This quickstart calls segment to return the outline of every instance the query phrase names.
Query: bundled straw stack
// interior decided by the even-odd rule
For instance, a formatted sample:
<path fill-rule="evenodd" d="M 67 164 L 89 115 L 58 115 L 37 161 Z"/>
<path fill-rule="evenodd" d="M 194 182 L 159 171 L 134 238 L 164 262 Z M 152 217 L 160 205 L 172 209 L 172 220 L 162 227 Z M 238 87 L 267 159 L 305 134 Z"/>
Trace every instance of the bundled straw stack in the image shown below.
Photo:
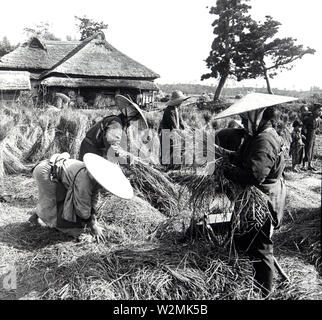
<path fill-rule="evenodd" d="M 223 175 L 223 170 L 231 165 L 223 158 L 219 158 L 210 163 L 203 167 L 203 171 L 199 171 L 199 174 L 189 174 L 183 175 L 181 179 L 178 178 L 178 182 L 185 187 L 190 191 L 190 201 L 195 208 L 200 208 L 210 203 L 216 196 L 218 192 L 223 192 L 226 185 L 230 183 Z"/>
<path fill-rule="evenodd" d="M 107 232 L 110 239 L 114 242 L 122 242 L 124 245 L 124 241 L 142 241 L 152 237 L 153 233 L 160 223 L 166 219 L 161 213 L 144 200 L 136 197 L 130 200 L 121 199 L 107 192 L 106 194 L 102 195 L 98 202 L 98 209 L 99 219 Z"/>
<path fill-rule="evenodd" d="M 173 215 L 178 209 L 178 198 L 179 196 L 178 191 L 172 181 L 165 176 L 162 172 L 152 167 L 152 165 L 146 163 L 137 158 L 137 160 L 132 164 L 127 166 L 130 173 L 129 178 L 134 189 L 138 191 L 141 197 L 148 201 L 152 206 L 156 208 L 165 215 L 169 217 Z"/>
<path fill-rule="evenodd" d="M 3 177 L 4 173 L 4 154 L 5 140 L 12 128 L 13 122 L 12 118 L 4 115 L 5 114 L 0 114 L 1 118 L 0 119 L 0 178 Z"/>
<path fill-rule="evenodd" d="M 22 142 L 20 128 L 16 125 L 16 121 L 20 121 L 20 116 L 14 112 L 8 116 L 3 113 L 3 109 L 0 115 L 1 119 L 0 126 L 0 175 L 2 176 L 5 174 L 13 174 L 22 173 L 28 171 L 27 167 L 23 164 L 22 160 L 23 156 L 23 151 L 25 146 Z"/>
<path fill-rule="evenodd" d="M 190 193 L 190 202 L 193 207 L 193 212 L 191 220 L 191 226 L 194 230 L 197 222 L 206 217 L 200 216 L 210 213 L 210 203 L 225 193 L 230 201 L 222 203 L 221 211 L 223 216 L 229 210 L 233 211 L 230 230 L 232 236 L 235 234 L 243 234 L 250 231 L 254 227 L 257 231 L 261 227 L 268 218 L 272 218 L 268 206 L 268 197 L 256 187 L 252 186 L 248 186 L 244 188 L 226 179 L 223 174 L 224 170 L 231 166 L 224 157 L 214 160 L 214 163 L 209 163 L 208 166 L 215 165 L 215 170 L 213 174 L 207 174 L 210 172 L 205 168 L 205 174 L 195 175 L 197 174 L 183 176 L 180 183 L 183 187 L 188 189 Z M 205 227 L 207 233 L 210 230 Z"/>
<path fill-rule="evenodd" d="M 41 160 L 45 157 L 46 150 L 54 143 L 55 133 L 55 128 L 60 118 L 48 111 L 45 113 L 41 113 L 39 117 L 35 121 L 35 125 L 36 129 L 31 133 L 33 137 L 30 137 L 33 142 L 32 146 L 29 149 L 24 155 L 24 160 L 30 162 L 34 163 Z"/>
<path fill-rule="evenodd" d="M 45 151 L 46 155 L 57 153 L 68 152 L 71 156 L 71 158 L 77 158 L 79 150 L 80 145 L 82 140 L 85 136 L 86 132 L 90 125 L 88 119 L 86 115 L 80 113 L 76 113 L 71 110 L 66 110 L 64 114 L 62 114 L 56 127 L 55 132 L 54 143 L 50 144 L 48 149 Z"/>
<path fill-rule="evenodd" d="M 233 201 L 235 205 L 233 218 L 232 219 L 232 226 L 231 226 L 233 234 L 244 234 L 250 231 L 254 228 L 258 231 L 267 219 L 272 219 L 272 217 L 268 205 L 268 197 L 264 193 L 254 186 L 248 186 L 247 188 L 241 191 L 238 187 L 234 190 L 238 190 L 233 193 Z"/>

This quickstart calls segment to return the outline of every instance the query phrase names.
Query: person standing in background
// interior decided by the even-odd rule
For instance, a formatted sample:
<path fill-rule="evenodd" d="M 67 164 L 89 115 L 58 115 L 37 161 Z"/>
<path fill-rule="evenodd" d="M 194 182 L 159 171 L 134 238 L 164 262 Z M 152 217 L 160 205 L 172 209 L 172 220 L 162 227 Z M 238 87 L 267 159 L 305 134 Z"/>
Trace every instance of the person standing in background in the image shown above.
<path fill-rule="evenodd" d="M 299 120 L 295 120 L 293 123 L 293 130 L 291 134 L 292 140 L 290 147 L 289 154 L 292 158 L 292 170 L 296 172 L 299 172 L 296 166 L 302 163 L 304 156 L 304 145 L 305 137 L 306 136 L 302 135 L 301 129 L 302 131 L 302 124 Z"/>
<path fill-rule="evenodd" d="M 304 157 L 302 170 L 306 170 L 317 171 L 317 170 L 312 164 L 314 153 L 316 135 L 318 131 L 320 125 L 320 121 L 322 104 L 318 103 L 314 103 L 312 107 L 312 113 L 304 117 L 303 122 L 303 133 L 306 139 L 305 142 L 305 157 Z M 305 167 L 306 162 L 308 163 L 307 168 Z"/>
<path fill-rule="evenodd" d="M 161 151 L 160 158 L 162 164 L 168 165 L 168 169 L 173 168 L 173 155 L 174 147 L 172 139 L 170 139 L 170 143 L 168 147 L 165 138 L 164 140 L 165 135 L 170 134 L 175 130 L 184 130 L 185 128 L 182 118 L 180 114 L 179 109 L 183 102 L 191 97 L 186 96 L 178 90 L 173 91 L 170 99 L 164 111 L 162 119 L 160 123 L 158 132 L 159 134 L 161 148 L 160 153 Z M 167 158 L 165 162 L 163 164 L 163 159 Z M 169 164 L 167 160 L 171 160 Z M 170 159 L 169 158 L 165 155 L 169 155 Z"/>

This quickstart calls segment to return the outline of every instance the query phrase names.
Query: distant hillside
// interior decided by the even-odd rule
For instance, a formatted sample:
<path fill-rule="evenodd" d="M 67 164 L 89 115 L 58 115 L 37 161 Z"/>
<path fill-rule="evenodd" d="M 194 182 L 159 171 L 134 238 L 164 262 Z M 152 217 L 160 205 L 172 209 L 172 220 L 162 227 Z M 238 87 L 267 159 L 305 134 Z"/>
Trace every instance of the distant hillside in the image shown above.
<path fill-rule="evenodd" d="M 185 93 L 190 94 L 215 93 L 216 86 L 211 86 L 196 84 L 158 84 L 159 88 L 165 93 L 170 94 L 174 90 L 180 90 Z M 247 87 L 243 87 L 229 88 L 227 87 L 223 89 L 222 94 L 223 97 L 233 97 L 239 94 L 243 95 L 249 92 L 253 91 L 258 92 L 267 93 L 266 87 L 261 88 Z M 318 88 L 314 88 L 314 90 L 307 91 L 285 90 L 275 89 L 273 87 L 273 92 L 276 94 L 292 96 L 297 97 L 306 97 L 315 94 L 322 95 L 322 89 Z"/>

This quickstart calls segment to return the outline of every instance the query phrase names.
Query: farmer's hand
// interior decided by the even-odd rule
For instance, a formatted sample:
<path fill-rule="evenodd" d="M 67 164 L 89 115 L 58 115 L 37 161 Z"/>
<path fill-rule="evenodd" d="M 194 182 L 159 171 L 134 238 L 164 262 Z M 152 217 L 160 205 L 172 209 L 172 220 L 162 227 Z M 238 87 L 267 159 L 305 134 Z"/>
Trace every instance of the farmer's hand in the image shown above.
<path fill-rule="evenodd" d="M 106 237 L 103 232 L 104 230 L 104 228 L 99 225 L 97 221 L 96 221 L 90 225 L 90 228 L 95 240 L 99 243 L 100 242 L 104 242 L 106 241 Z"/>

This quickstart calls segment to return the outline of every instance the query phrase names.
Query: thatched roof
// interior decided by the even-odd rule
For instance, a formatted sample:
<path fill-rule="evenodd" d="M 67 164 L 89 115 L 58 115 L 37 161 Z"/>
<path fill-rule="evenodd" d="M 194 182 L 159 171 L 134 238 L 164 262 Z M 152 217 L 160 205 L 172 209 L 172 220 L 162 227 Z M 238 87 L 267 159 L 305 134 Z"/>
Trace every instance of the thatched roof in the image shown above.
<path fill-rule="evenodd" d="M 102 77 L 115 78 L 154 79 L 159 78 L 159 75 L 141 64 L 130 58 L 116 49 L 105 40 L 105 36 L 103 32 L 99 32 L 85 40 L 80 44 L 58 63 L 49 71 L 45 73 L 41 76 L 45 77 L 51 74 L 58 74 L 79 76 Z"/>
<path fill-rule="evenodd" d="M 30 80 L 30 76 L 29 72 L 21 71 L 0 71 L 0 90 L 6 91 L 15 90 L 30 90 L 31 88 Z"/>
<path fill-rule="evenodd" d="M 37 38 L 31 38 L 30 40 L 21 45 L 13 51 L 5 55 L 0 58 L 0 69 L 39 70 L 42 72 L 51 68 L 60 61 L 70 52 L 81 43 L 78 41 L 50 41 L 46 40 L 42 41 Z"/>
<path fill-rule="evenodd" d="M 158 91 L 159 89 L 157 85 L 151 81 L 138 80 L 116 79 L 99 79 L 77 78 L 50 77 L 42 81 L 41 84 L 46 86 L 53 87 L 60 87 L 83 88 L 87 87 L 116 88 L 131 88 L 145 90 Z"/>

